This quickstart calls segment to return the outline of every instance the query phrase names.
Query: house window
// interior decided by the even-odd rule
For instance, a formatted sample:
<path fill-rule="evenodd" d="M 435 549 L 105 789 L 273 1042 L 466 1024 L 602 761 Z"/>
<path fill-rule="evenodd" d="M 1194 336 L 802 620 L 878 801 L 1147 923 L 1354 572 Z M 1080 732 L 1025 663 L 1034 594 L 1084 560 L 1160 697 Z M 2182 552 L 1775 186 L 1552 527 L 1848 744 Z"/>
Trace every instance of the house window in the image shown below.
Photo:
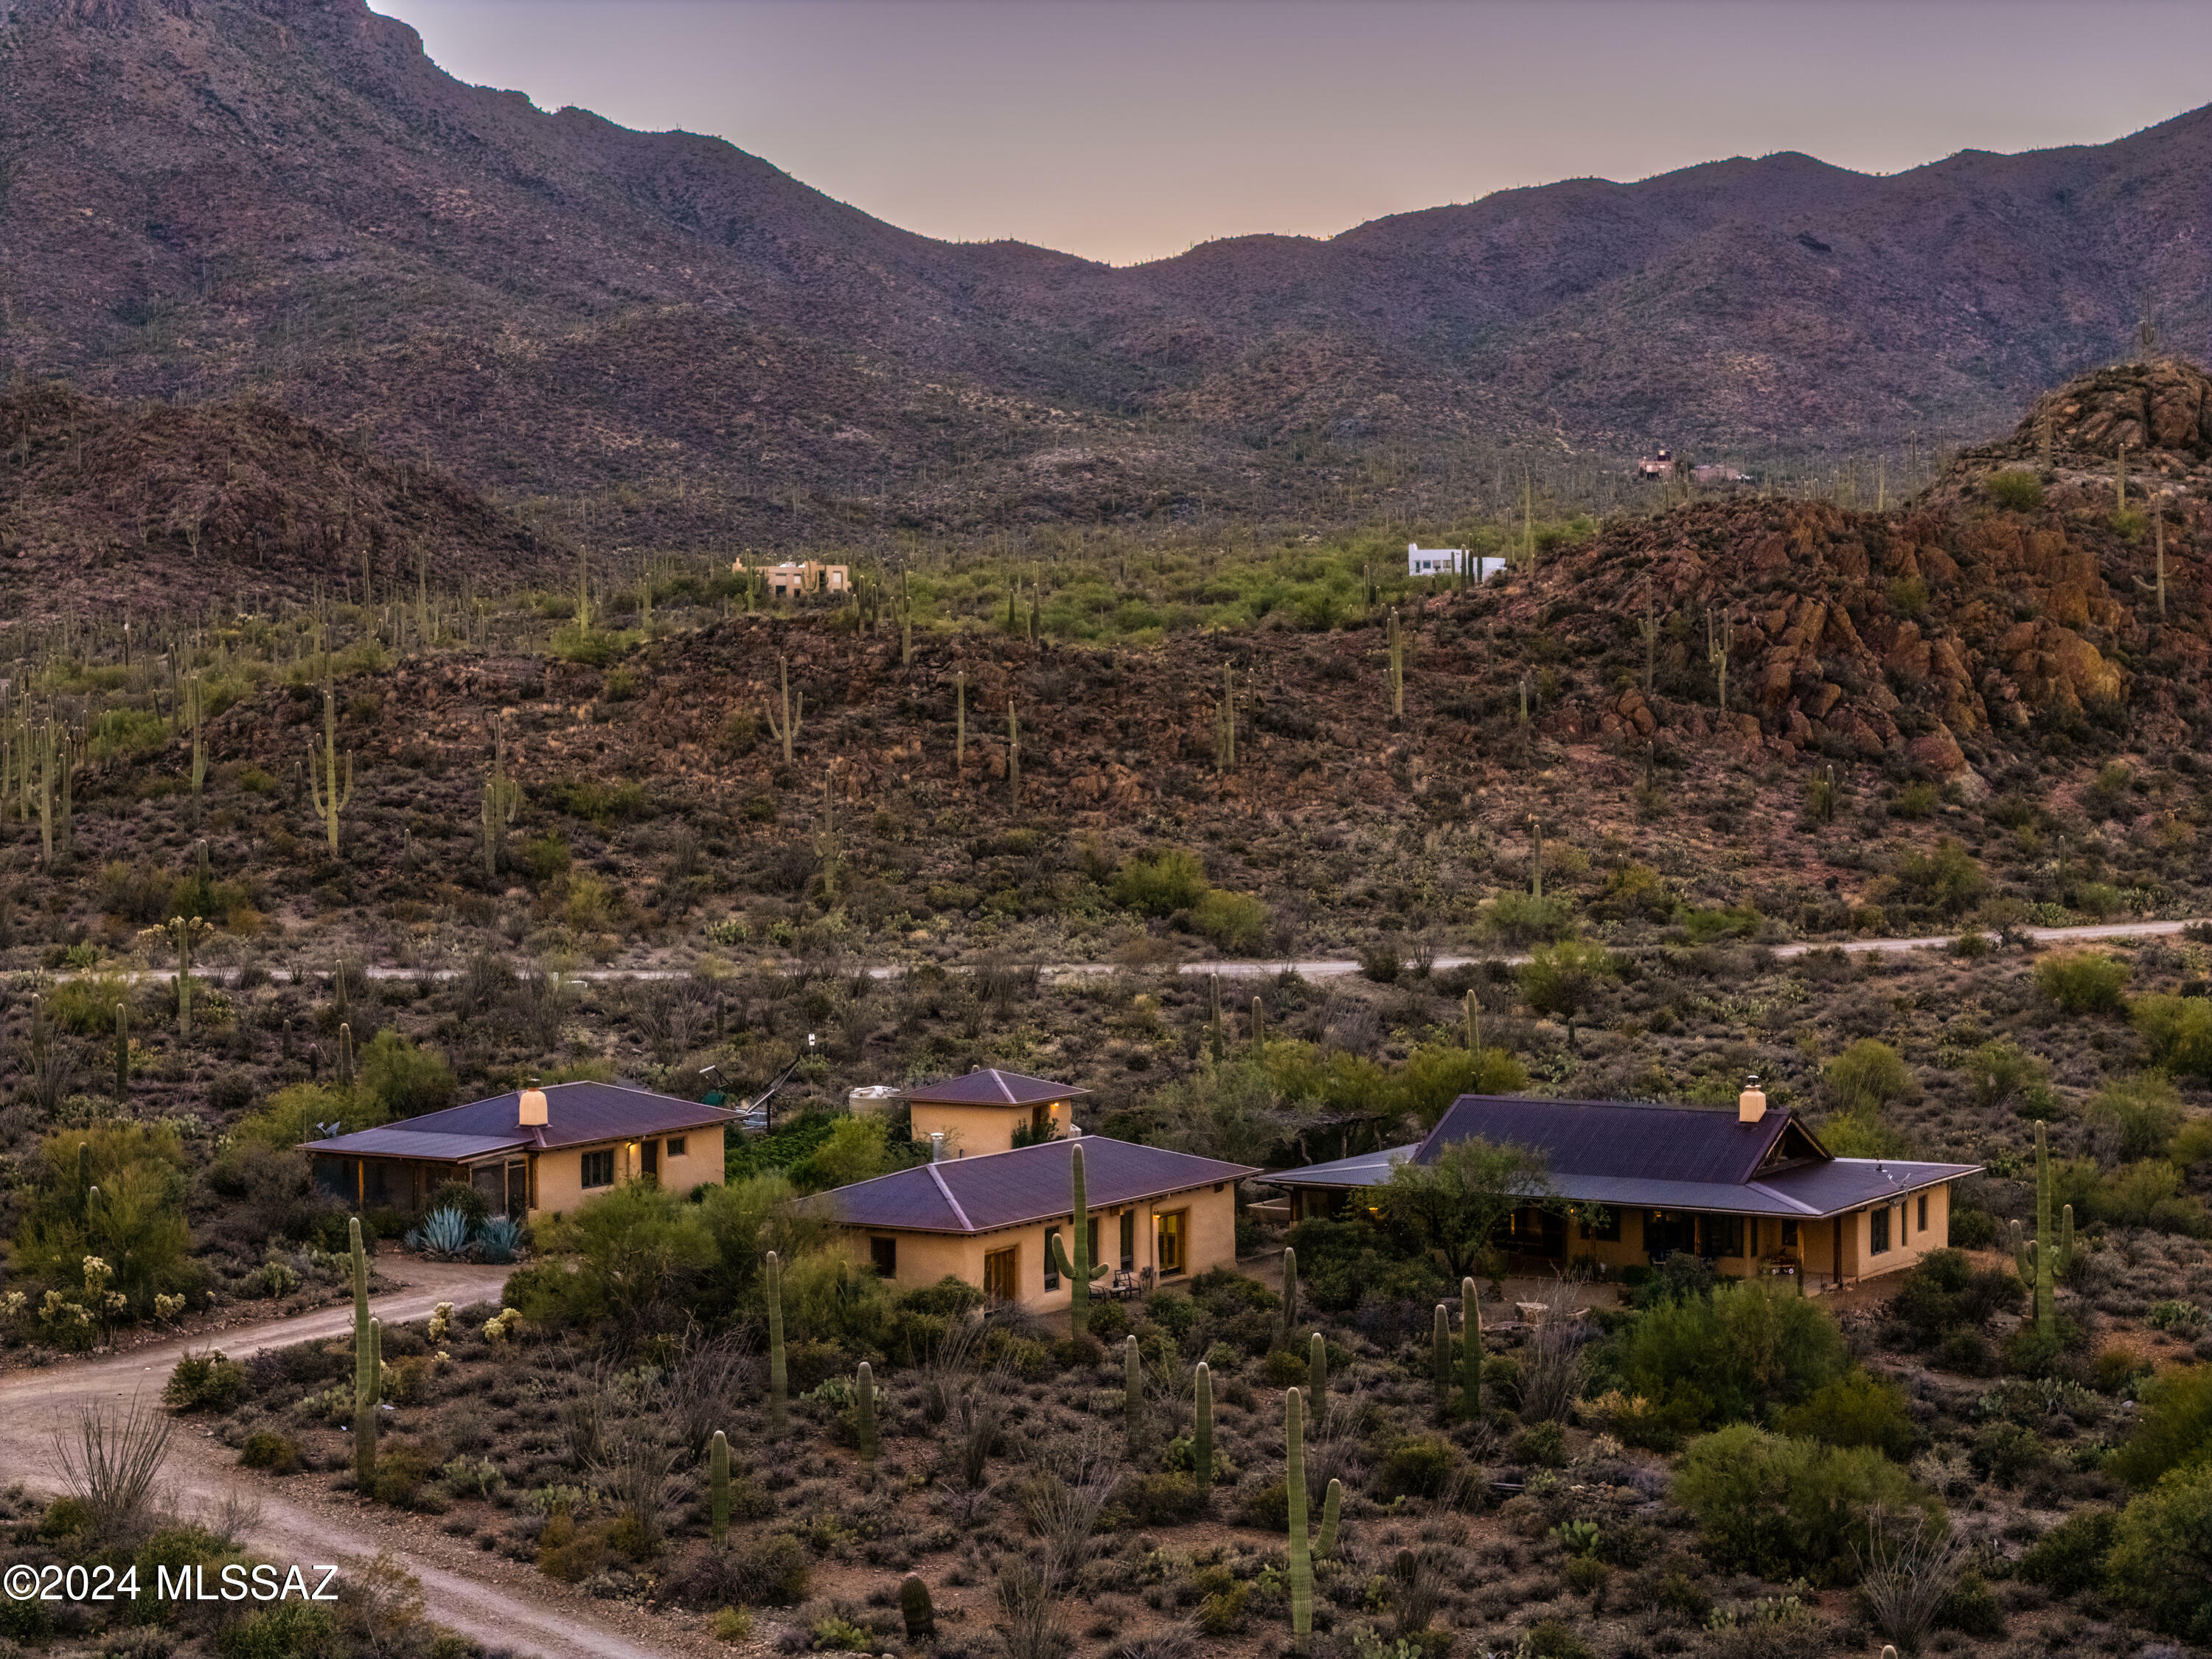
<path fill-rule="evenodd" d="M 1048 1292 L 1059 1289 L 1060 1280 L 1058 1270 L 1054 1245 L 1060 1237 L 1060 1229 L 1055 1226 L 1047 1228 L 1045 1235 L 1043 1287 Z"/>
<path fill-rule="evenodd" d="M 1704 1221 L 1705 1247 L 1703 1253 L 1707 1258 L 1740 1257 L 1743 1255 L 1741 1219 L 1738 1216 L 1707 1216 Z"/>
<path fill-rule="evenodd" d="M 672 1158 L 686 1156 L 688 1140 L 687 1137 L 678 1136 L 668 1138 L 666 1145 L 667 1156 Z"/>
<path fill-rule="evenodd" d="M 988 1300 L 1010 1302 L 1018 1299 L 1018 1246 L 987 1253 L 984 1263 L 984 1291 Z"/>
<path fill-rule="evenodd" d="M 1646 1214 L 1644 1236 L 1646 1250 L 1657 1261 L 1675 1251 L 1693 1251 L 1695 1247 L 1695 1219 L 1692 1216 L 1672 1211 L 1651 1211 Z"/>
<path fill-rule="evenodd" d="M 1887 1252 L 1891 1247 L 1891 1209 L 1886 1206 L 1869 1213 L 1869 1255 L 1878 1255 Z"/>
<path fill-rule="evenodd" d="M 611 1187 L 614 1180 L 614 1152 L 611 1149 L 584 1152 L 581 1161 L 581 1185 L 586 1189 Z"/>
<path fill-rule="evenodd" d="M 1187 1270 L 1187 1239 L 1188 1210 L 1180 1210 L 1158 1215 L 1158 1271 L 1162 1276 L 1182 1273 Z"/>
<path fill-rule="evenodd" d="M 1924 1234 L 1929 1229 L 1929 1197 L 1923 1193 L 1918 1196 L 1916 1230 L 1918 1233 Z"/>
<path fill-rule="evenodd" d="M 1136 1212 L 1133 1209 L 1124 1212 L 1121 1218 L 1120 1250 L 1121 1255 L 1121 1271 L 1133 1272 L 1136 1267 Z"/>
<path fill-rule="evenodd" d="M 1799 1243 L 1799 1224 L 1796 1221 L 1785 1219 L 1782 1224 L 1782 1242 L 1784 1249 L 1796 1249 Z"/>
<path fill-rule="evenodd" d="M 659 1170 L 659 1158 L 660 1145 L 659 1139 L 648 1139 L 642 1143 L 641 1172 L 646 1178 L 657 1180 Z"/>
<path fill-rule="evenodd" d="M 870 1239 L 870 1252 L 872 1263 L 879 1278 L 893 1280 L 896 1275 L 896 1238 L 892 1237 L 874 1237 Z"/>

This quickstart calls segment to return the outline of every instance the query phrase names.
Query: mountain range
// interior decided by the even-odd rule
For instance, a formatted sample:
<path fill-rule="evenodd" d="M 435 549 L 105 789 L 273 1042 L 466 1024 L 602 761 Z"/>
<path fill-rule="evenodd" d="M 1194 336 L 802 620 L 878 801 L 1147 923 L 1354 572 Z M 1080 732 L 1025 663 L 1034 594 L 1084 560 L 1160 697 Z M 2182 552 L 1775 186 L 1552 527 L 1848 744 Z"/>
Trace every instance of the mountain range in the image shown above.
<path fill-rule="evenodd" d="M 354 0 L 0 0 L 0 362 L 107 399 L 265 400 L 401 461 L 433 464 L 551 527 L 653 547 L 1182 516 L 1463 510 L 1528 465 L 1595 469 L 1658 441 L 1759 461 L 1992 436 L 2049 384 L 2128 354 L 2146 317 L 2174 344 L 2201 352 L 2211 322 L 2212 108 L 2107 144 L 2006 156 L 1972 151 L 1893 177 L 1865 177 L 1795 154 L 1720 161 L 1628 185 L 1579 179 L 1375 221 L 1328 240 L 1242 236 L 1124 269 L 1019 244 L 951 245 L 905 232 L 832 200 L 726 142 L 678 132 L 647 134 L 453 80 L 427 58 L 414 31 Z"/>

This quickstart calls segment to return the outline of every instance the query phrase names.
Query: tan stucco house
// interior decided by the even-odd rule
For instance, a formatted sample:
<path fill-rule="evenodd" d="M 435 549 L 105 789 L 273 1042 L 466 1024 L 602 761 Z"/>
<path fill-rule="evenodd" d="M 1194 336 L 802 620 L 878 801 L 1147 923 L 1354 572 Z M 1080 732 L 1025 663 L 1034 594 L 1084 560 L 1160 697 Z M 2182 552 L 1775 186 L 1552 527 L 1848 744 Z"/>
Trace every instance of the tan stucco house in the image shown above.
<path fill-rule="evenodd" d="M 918 1145 L 931 1146 L 933 1135 L 943 1134 L 939 1157 L 959 1158 L 1005 1151 L 1067 1135 L 1073 1128 L 1073 1101 L 1089 1091 L 1050 1080 L 992 1068 L 977 1068 L 960 1077 L 901 1091 L 909 1110 L 912 1139 Z"/>
<path fill-rule="evenodd" d="M 1692 1253 L 1727 1275 L 1792 1274 L 1802 1283 L 1841 1285 L 1907 1268 L 1948 1243 L 1951 1184 L 1981 1165 L 1836 1157 L 1786 1110 L 1771 1109 L 1756 1087 L 1745 1090 L 1735 1109 L 1657 1103 L 1461 1096 L 1423 1141 L 1326 1164 L 1273 1172 L 1264 1179 L 1290 1193 L 1292 1218 L 1364 1212 L 1364 1189 L 1386 1183 L 1399 1162 L 1432 1162 L 1447 1146 L 1468 1137 L 1528 1147 L 1544 1157 L 1551 1200 L 1520 1209 L 1497 1243 L 1523 1262 L 1587 1263 L 1612 1273 Z"/>
<path fill-rule="evenodd" d="M 1054 1266 L 1046 1240 L 1072 1225 L 1071 1170 L 1074 1146 L 1084 1149 L 1091 1260 L 1108 1266 L 1093 1294 L 1139 1291 L 1236 1262 L 1236 1183 L 1258 1171 L 1249 1167 L 1097 1136 L 1073 1135 L 1019 1148 L 946 1159 L 821 1194 L 801 1203 L 842 1223 L 851 1258 L 903 1287 L 927 1286 L 951 1276 L 983 1290 L 988 1297 L 1042 1311 L 1066 1307 L 1073 1292 Z"/>
<path fill-rule="evenodd" d="M 724 1131 L 734 1112 L 622 1085 L 585 1081 L 513 1091 L 407 1120 L 304 1145 L 318 1188 L 340 1196 L 359 1209 L 420 1211 L 431 1191 L 446 1181 L 468 1181 L 483 1195 L 490 1211 L 520 1217 L 570 1211 L 618 1185 L 648 1178 L 679 1192 L 724 1181 Z"/>

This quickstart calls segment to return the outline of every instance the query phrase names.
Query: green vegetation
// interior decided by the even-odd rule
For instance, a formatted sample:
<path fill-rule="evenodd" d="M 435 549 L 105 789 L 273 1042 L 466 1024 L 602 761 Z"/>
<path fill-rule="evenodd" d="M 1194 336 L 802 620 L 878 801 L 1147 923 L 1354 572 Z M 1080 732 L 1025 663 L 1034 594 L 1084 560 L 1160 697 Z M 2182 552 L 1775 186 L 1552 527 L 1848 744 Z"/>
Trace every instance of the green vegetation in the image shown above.
<path fill-rule="evenodd" d="M 2002 508 L 2021 513 L 2033 513 L 2041 510 L 2044 500 L 2043 485 L 2034 473 L 2022 469 L 2005 469 L 1991 473 L 1984 482 L 1984 487 L 1991 501 Z"/>
<path fill-rule="evenodd" d="M 2038 988 L 2066 1014 L 2075 1016 L 2125 1011 L 2124 988 L 2129 977 L 2129 966 L 2100 951 L 2081 951 L 2045 957 L 2036 965 L 2035 980 Z"/>
<path fill-rule="evenodd" d="M 1866 1447 L 1838 1447 L 1772 1433 L 1738 1422 L 1691 1443 L 1683 1455 L 1674 1488 L 1674 1499 L 1697 1518 L 1708 1551 L 1721 1565 L 1779 1581 L 1800 1575 L 1823 1583 L 1839 1578 L 1866 1553 L 1869 1518 L 1877 1512 L 1924 1513 L 1931 1522 L 1941 1521 L 1942 1507 L 1877 1450 Z"/>

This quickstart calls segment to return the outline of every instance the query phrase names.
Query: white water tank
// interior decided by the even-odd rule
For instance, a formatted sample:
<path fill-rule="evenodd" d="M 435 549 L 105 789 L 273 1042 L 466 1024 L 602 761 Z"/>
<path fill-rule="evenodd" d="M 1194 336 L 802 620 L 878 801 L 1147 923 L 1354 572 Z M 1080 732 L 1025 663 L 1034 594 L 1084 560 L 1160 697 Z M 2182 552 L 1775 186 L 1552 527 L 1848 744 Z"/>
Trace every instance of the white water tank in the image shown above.
<path fill-rule="evenodd" d="M 865 1085 L 850 1090 L 848 1097 L 848 1111 L 854 1116 L 876 1115 L 889 1113 L 901 1093 L 892 1085 Z"/>

